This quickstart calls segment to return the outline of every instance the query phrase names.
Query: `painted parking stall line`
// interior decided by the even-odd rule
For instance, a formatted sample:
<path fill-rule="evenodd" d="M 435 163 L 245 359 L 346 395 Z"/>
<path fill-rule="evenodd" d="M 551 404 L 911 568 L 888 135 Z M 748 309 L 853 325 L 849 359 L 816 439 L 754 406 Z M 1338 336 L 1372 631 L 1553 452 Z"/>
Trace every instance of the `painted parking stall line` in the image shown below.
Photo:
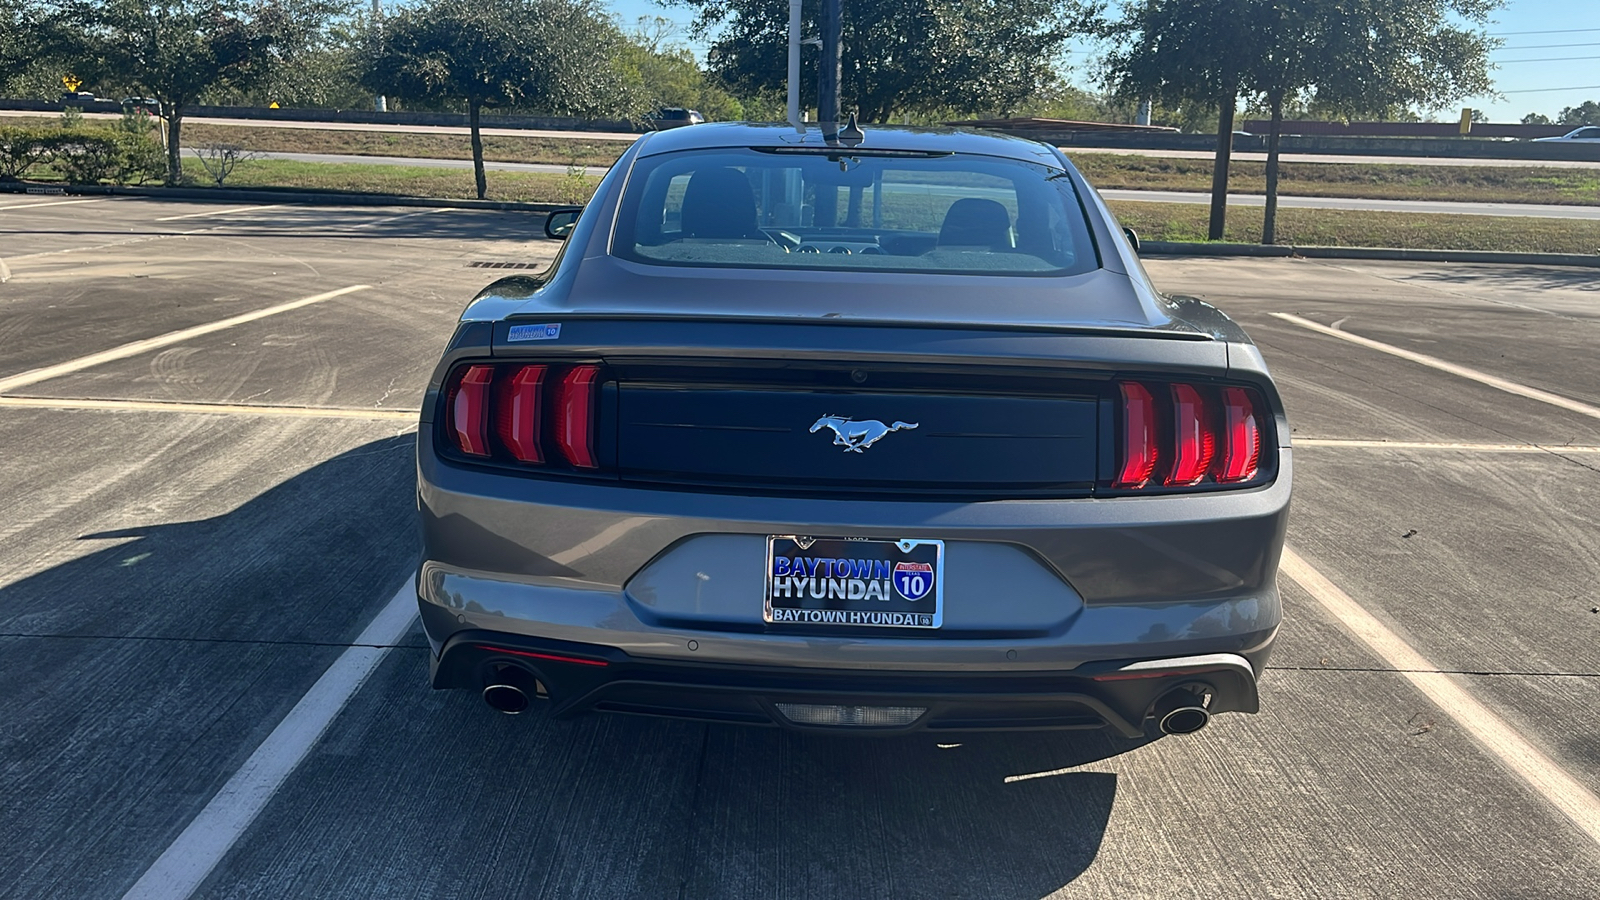
<path fill-rule="evenodd" d="M 242 214 L 282 208 L 287 204 L 269 204 L 271 205 L 247 206 L 205 211 L 165 217 L 154 219 L 155 222 L 165 222 L 196 218 Z"/>
<path fill-rule="evenodd" d="M 183 329 L 155 337 L 132 342 L 107 350 L 0 379 L 0 395 L 17 389 L 108 362 L 124 359 L 194 338 L 371 288 L 365 284 L 350 286 L 201 325 Z"/>
<path fill-rule="evenodd" d="M 416 595 L 413 581 L 408 579 L 349 647 L 335 661 L 167 849 L 123 896 L 123 900 L 181 900 L 192 895 L 245 831 L 391 649 L 405 635 L 417 617 Z"/>
<path fill-rule="evenodd" d="M 1561 812 L 1596 843 L 1600 845 L 1600 798 L 1559 767 L 1554 761 L 1463 688 L 1452 675 L 1446 674 L 1286 545 L 1279 568 L 1325 608 L 1330 614 L 1454 721 L 1523 782 Z"/>
<path fill-rule="evenodd" d="M 1295 448 L 1358 449 L 1378 449 L 1509 454 L 1591 454 L 1600 453 L 1600 446 L 1584 445 L 1495 443 L 1399 441 L 1362 439 L 1335 439 L 1294 437 L 1292 443 Z"/>
<path fill-rule="evenodd" d="M 1287 313 L 1271 312 L 1271 316 L 1299 327 L 1385 353 L 1492 387 L 1512 394 L 1539 401 L 1590 417 L 1600 419 L 1600 408 L 1572 399 L 1524 385 L 1467 367 L 1354 334 Z"/>
<path fill-rule="evenodd" d="M 210 415 L 230 415 L 272 417 L 389 420 L 416 423 L 420 409 L 393 409 L 346 407 L 309 407 L 140 400 L 0 396 L 0 408 L 19 408 L 137 412 L 165 412 Z"/>

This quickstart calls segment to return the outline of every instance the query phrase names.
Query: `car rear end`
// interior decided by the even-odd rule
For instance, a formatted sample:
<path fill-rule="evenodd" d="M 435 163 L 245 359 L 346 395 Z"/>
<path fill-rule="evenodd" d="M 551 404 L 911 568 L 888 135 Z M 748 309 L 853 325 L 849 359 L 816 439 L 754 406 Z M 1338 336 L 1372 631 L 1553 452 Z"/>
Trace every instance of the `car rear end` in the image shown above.
<path fill-rule="evenodd" d="M 1274 578 L 1288 510 L 1291 461 L 1281 403 L 1255 348 L 1223 323 L 1131 312 L 1158 304 L 1127 271 L 1127 251 L 1085 193 L 1085 245 L 1105 247 L 1073 271 L 1042 277 L 895 270 L 874 259 L 871 271 L 756 266 L 656 265 L 612 253 L 601 234 L 625 204 L 617 187 L 600 193 L 566 252 L 583 256 L 545 283 L 497 288 L 481 319 L 462 322 L 429 387 L 417 449 L 424 556 L 417 584 L 438 687 L 473 689 L 507 712 L 544 702 L 557 714 L 599 710 L 874 733 L 1108 727 L 1125 734 L 1197 730 L 1216 712 L 1257 710 L 1256 681 L 1281 616 Z M 889 246 L 882 232 L 817 229 L 815 221 L 794 233 L 805 240 Z M 1090 299 L 1073 322 L 1036 312 L 1072 296 Z"/>

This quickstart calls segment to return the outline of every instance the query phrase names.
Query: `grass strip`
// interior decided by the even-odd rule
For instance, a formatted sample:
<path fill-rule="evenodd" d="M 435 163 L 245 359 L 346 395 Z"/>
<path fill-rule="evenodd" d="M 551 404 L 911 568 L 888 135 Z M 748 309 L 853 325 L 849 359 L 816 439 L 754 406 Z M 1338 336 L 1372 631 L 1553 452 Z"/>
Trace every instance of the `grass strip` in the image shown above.
<path fill-rule="evenodd" d="M 1287 245 L 1332 246 L 1589 254 L 1600 254 L 1600 221 L 1373 211 L 1279 208 L 1276 242 Z M 1209 213 L 1207 205 L 1126 201 L 1109 202 L 1122 225 L 1133 228 L 1142 239 L 1166 241 L 1206 241 Z M 1230 208 L 1225 241 L 1255 243 L 1261 242 L 1262 208 Z"/>
<path fill-rule="evenodd" d="M 322 191 L 382 194 L 445 199 L 460 199 L 476 197 L 472 169 L 461 169 L 337 163 L 310 163 L 285 160 L 259 159 L 242 161 L 223 186 L 227 188 L 291 188 Z M 580 204 L 588 201 L 600 179 L 579 173 L 567 174 L 488 171 L 487 175 L 488 199 L 497 201 Z M 211 186 L 199 160 L 185 159 L 185 174 L 201 187 Z"/>
<path fill-rule="evenodd" d="M 1280 191 L 1283 196 L 1600 205 L 1600 163 L 1592 169 L 1527 166 L 1442 166 L 1364 163 L 1284 163 L 1281 169 Z M 209 143 L 232 144 L 259 151 L 389 156 L 468 160 L 471 156 L 468 136 L 462 135 L 236 126 L 190 122 L 184 126 L 184 143 L 195 148 Z M 1140 156 L 1074 151 L 1068 155 L 1094 185 L 1102 189 L 1210 191 L 1212 160 Z M 485 160 L 565 165 L 610 166 L 627 147 L 625 143 L 580 138 L 517 137 L 485 136 Z M 1239 193 L 1265 193 L 1265 163 L 1235 160 L 1230 169 L 1230 190 Z M 56 119 L 8 119 L 15 123 L 50 124 Z"/>
<path fill-rule="evenodd" d="M 1442 166 L 1364 163 L 1283 163 L 1280 176 L 1280 196 L 1335 197 L 1339 198 L 1600 205 L 1600 170 L 1529 166 Z M 1070 152 L 1069 156 L 1091 183 L 1100 189 L 1211 191 L 1212 160 Z M 1229 191 L 1237 193 L 1265 194 L 1265 163 L 1234 160 L 1230 166 Z"/>

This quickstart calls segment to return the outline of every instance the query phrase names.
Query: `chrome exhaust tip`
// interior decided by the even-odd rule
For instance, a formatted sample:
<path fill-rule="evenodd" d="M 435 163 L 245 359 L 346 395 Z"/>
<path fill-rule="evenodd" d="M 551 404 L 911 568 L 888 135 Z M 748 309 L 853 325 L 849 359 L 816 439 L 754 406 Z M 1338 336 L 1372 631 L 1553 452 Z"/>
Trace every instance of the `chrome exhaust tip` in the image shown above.
<path fill-rule="evenodd" d="M 492 708 L 507 715 L 519 714 L 530 708 L 533 698 L 546 696 L 543 687 L 532 673 L 514 666 L 504 666 L 490 676 L 490 682 L 482 691 L 483 700 Z"/>
<path fill-rule="evenodd" d="M 1156 719 L 1158 727 L 1162 734 L 1171 735 L 1191 734 L 1200 731 L 1208 725 L 1211 718 L 1204 696 L 1193 690 L 1182 688 L 1165 694 L 1153 705 L 1151 715 Z"/>

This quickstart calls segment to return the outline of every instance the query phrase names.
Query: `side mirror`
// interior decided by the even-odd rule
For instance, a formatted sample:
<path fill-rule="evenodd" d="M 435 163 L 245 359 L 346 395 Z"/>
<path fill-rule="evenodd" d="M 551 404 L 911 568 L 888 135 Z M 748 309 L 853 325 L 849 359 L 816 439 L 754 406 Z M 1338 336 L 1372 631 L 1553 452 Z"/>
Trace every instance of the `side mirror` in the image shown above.
<path fill-rule="evenodd" d="M 549 238 L 559 240 L 565 240 L 573 230 L 579 217 L 583 211 L 582 207 L 559 208 L 548 213 L 544 226 L 545 235 Z"/>
<path fill-rule="evenodd" d="M 1137 253 L 1140 251 L 1140 239 L 1136 231 L 1131 228 L 1124 227 L 1123 230 L 1133 250 Z"/>

